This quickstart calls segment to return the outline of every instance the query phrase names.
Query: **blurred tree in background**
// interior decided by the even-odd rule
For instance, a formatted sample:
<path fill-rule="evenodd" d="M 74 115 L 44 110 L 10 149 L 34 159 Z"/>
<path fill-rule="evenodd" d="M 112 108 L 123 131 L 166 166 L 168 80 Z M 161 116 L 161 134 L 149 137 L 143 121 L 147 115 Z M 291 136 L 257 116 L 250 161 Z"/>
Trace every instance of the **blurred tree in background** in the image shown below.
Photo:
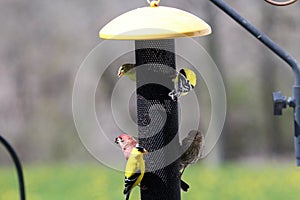
<path fill-rule="evenodd" d="M 76 73 L 82 61 L 87 55 L 100 41 L 98 34 L 99 29 L 112 19 L 125 12 L 141 6 L 147 6 L 146 1 L 134 0 L 122 1 L 118 0 L 110 1 L 97 0 L 83 1 L 79 0 L 67 1 L 33 0 L 29 1 L 13 0 L 1 0 L 0 6 L 0 131 L 16 148 L 22 160 L 27 162 L 58 161 L 79 161 L 89 159 L 88 155 L 80 141 L 74 125 L 72 113 L 72 91 Z M 284 110 L 284 117 L 273 117 L 272 98 L 272 91 L 281 90 L 285 95 L 290 96 L 293 82 L 293 76 L 288 66 L 275 56 L 221 11 L 209 2 L 193 0 L 181 1 L 162 0 L 161 5 L 179 8 L 190 12 L 200 17 L 212 25 L 213 35 L 195 39 L 207 49 L 221 71 L 225 84 L 227 96 L 227 118 L 221 140 L 218 144 L 217 155 L 218 159 L 231 160 L 258 160 L 278 158 L 293 159 L 293 130 L 292 109 Z M 248 2 L 232 0 L 229 3 L 251 22 L 266 33 L 288 51 L 297 58 L 300 53 L 299 39 L 300 25 L 299 21 L 300 13 L 298 4 L 286 7 L 273 7 L 261 0 Z M 107 94 L 101 94 L 107 99 L 113 88 L 113 84 L 116 80 L 116 69 L 106 72 L 115 78 L 104 78 L 101 83 L 106 85 Z M 6 162 L 6 154 L 0 151 L 0 163 Z M 120 130 L 110 129 L 113 135 L 121 134 Z M 104 102 L 98 101 L 98 105 L 109 109 Z M 103 145 L 103 141 L 99 141 L 99 145 Z"/>

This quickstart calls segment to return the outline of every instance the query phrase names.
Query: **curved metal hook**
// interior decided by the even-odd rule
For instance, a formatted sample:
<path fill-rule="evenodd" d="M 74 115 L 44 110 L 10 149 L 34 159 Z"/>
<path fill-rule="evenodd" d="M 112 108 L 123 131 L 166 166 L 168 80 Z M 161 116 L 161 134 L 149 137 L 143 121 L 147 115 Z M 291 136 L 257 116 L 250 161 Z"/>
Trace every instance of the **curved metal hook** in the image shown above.
<path fill-rule="evenodd" d="M 272 0 L 264 0 L 267 2 L 273 5 L 278 6 L 286 6 L 294 3 L 298 0 L 289 0 L 284 2 L 280 2 Z"/>

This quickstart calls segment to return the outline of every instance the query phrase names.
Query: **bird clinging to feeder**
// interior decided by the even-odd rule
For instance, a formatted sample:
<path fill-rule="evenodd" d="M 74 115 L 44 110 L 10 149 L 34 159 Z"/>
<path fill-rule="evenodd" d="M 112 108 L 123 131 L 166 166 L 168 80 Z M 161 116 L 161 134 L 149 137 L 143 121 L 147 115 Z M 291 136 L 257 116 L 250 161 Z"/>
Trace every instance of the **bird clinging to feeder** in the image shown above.
<path fill-rule="evenodd" d="M 178 72 L 176 77 L 174 80 L 175 86 L 173 90 L 169 93 L 169 96 L 173 99 L 171 100 L 176 100 L 178 97 L 186 95 L 193 89 L 195 88 L 197 82 L 196 75 L 193 71 L 187 68 L 183 68 L 185 69 L 182 69 Z"/>
<path fill-rule="evenodd" d="M 187 137 L 184 138 L 182 142 L 182 154 L 180 158 L 180 165 L 181 175 L 182 175 L 188 165 L 196 163 L 203 155 L 205 142 L 204 136 L 201 132 L 196 130 L 193 130 L 189 132 Z"/>
<path fill-rule="evenodd" d="M 133 81 L 136 81 L 136 65 L 132 63 L 126 63 L 119 67 L 118 72 L 118 78 L 122 78 L 120 77 L 125 76 L 127 77 Z"/>

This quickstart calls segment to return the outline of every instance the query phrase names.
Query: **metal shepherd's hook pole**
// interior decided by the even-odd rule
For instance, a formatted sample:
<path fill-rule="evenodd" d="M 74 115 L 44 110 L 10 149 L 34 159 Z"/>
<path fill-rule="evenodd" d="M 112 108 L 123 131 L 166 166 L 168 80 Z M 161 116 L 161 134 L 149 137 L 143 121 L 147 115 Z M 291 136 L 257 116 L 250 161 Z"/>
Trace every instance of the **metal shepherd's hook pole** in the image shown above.
<path fill-rule="evenodd" d="M 259 30 L 240 15 L 231 7 L 222 0 L 209 0 L 213 3 L 243 27 L 261 42 L 282 59 L 292 68 L 294 75 L 295 82 L 293 88 L 293 96 L 288 98 L 282 96 L 280 92 L 273 93 L 274 103 L 274 115 L 282 115 L 282 109 L 288 105 L 294 108 L 294 125 L 295 129 L 294 138 L 295 154 L 296 158 L 297 166 L 300 166 L 300 70 L 297 62 L 295 58 L 291 56 L 288 52 L 283 49 L 273 41 L 269 37 Z M 281 2 L 281 4 L 288 5 L 297 1 L 298 0 L 291 0 L 293 1 Z M 275 2 L 271 0 L 267 0 L 267 2 L 279 5 L 279 2 Z"/>
<path fill-rule="evenodd" d="M 9 153 L 13 160 L 14 164 L 15 164 L 18 177 L 19 186 L 20 194 L 20 200 L 24 200 L 26 199 L 25 192 L 25 186 L 23 172 L 21 163 L 19 158 L 15 151 L 8 141 L 0 134 L 0 143 L 2 143 Z"/>

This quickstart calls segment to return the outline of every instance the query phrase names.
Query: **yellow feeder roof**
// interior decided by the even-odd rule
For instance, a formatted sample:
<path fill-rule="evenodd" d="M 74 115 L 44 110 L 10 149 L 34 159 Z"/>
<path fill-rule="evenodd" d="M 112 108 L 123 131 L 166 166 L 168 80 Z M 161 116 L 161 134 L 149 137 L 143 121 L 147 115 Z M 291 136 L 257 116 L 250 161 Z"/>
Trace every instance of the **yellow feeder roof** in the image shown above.
<path fill-rule="evenodd" d="M 125 40 L 144 40 L 167 39 L 182 37 L 189 37 L 202 36 L 207 35 L 211 33 L 211 27 L 205 22 L 203 20 L 192 14 L 182 10 L 169 7 L 160 6 L 156 7 L 144 7 L 133 10 L 123 14 L 114 19 L 107 24 L 101 29 L 99 33 L 99 37 L 104 39 Z"/>

